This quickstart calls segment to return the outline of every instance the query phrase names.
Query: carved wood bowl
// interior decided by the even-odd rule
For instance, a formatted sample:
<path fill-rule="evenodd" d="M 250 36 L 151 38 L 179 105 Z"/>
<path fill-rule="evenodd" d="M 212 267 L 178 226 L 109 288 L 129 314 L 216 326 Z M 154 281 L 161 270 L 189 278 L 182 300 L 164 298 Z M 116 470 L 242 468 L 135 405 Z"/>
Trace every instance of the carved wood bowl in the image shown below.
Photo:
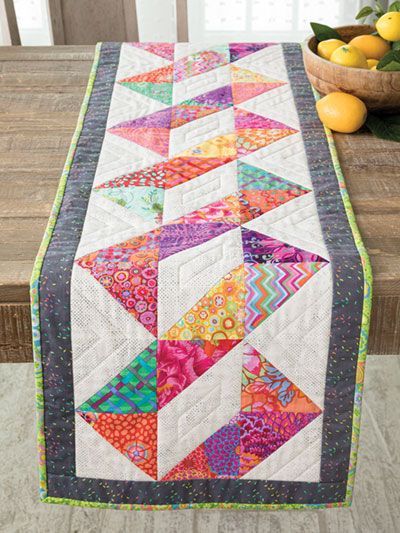
<path fill-rule="evenodd" d="M 306 40 L 303 46 L 303 57 L 306 71 L 310 82 L 320 94 L 325 95 L 331 92 L 338 91 L 352 94 L 363 100 L 369 110 L 400 111 L 400 72 L 388 72 L 346 67 L 335 64 L 318 56 L 316 52 L 318 43 L 316 37 L 312 36 Z M 349 42 L 352 38 L 362 34 L 369 34 L 375 31 L 373 26 L 365 25 L 353 25 L 351 26 L 343 26 L 336 29 L 344 42 Z"/>

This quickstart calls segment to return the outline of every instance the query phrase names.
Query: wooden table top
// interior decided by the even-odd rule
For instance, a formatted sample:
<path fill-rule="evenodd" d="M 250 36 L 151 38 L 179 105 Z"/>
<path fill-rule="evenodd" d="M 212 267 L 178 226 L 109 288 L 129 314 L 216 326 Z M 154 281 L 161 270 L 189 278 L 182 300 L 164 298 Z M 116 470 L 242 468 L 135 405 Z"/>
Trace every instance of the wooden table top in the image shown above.
<path fill-rule="evenodd" d="M 48 218 L 84 94 L 94 53 L 94 46 L 54 46 L 50 47 L 0 47 L 0 306 L 11 304 L 26 306 L 29 301 L 29 280 L 33 264 Z M 374 276 L 374 296 L 380 307 L 380 321 L 385 320 L 383 315 L 389 312 L 393 319 L 400 316 L 400 143 L 378 140 L 365 130 L 354 135 L 334 134 L 341 163 L 358 224 L 371 259 Z M 395 342 L 400 346 L 400 332 Z"/>

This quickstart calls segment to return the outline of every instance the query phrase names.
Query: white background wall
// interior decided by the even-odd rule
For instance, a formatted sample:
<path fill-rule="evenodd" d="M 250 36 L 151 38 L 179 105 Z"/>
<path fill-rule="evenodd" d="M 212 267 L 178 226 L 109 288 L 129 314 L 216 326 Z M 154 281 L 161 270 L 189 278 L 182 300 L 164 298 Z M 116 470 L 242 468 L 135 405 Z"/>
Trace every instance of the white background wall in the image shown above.
<path fill-rule="evenodd" d="M 354 23 L 354 18 L 360 6 L 372 3 L 373 0 L 188 0 L 189 22 L 189 37 L 191 41 L 223 42 L 228 40 L 247 41 L 283 40 L 290 41 L 301 41 L 309 32 L 309 20 L 323 22 L 333 26 Z M 176 41 L 175 0 L 136 0 L 139 30 L 140 41 Z M 14 0 L 15 7 L 22 41 L 24 45 L 42 45 L 51 44 L 52 40 L 47 7 L 47 0 Z M 6 32 L 0 26 L 0 44 L 9 44 Z M 1 3 L 0 5 L 0 21 L 2 18 Z"/>

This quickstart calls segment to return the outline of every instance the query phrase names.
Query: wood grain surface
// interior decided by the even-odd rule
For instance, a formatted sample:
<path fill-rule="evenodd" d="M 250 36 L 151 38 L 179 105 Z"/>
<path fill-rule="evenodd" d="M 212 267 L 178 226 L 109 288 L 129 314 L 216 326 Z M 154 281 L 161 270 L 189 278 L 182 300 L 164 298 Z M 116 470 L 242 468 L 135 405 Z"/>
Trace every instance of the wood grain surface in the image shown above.
<path fill-rule="evenodd" d="M 87 82 L 94 51 L 93 46 L 56 46 L 52 47 L 4 47 L 0 49 L 0 360 L 25 361 L 31 360 L 29 314 L 29 280 L 32 267 L 45 227 L 74 129 Z M 351 135 L 335 134 L 335 140 L 357 221 L 372 262 L 374 277 L 373 313 L 369 353 L 400 354 L 400 144 L 376 139 L 366 131 Z"/>

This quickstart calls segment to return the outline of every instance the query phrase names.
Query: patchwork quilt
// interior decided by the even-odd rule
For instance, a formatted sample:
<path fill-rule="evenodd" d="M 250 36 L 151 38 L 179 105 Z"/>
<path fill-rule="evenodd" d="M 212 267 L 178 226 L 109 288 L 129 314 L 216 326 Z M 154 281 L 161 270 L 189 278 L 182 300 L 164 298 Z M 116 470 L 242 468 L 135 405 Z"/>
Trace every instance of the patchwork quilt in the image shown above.
<path fill-rule="evenodd" d="M 356 461 L 362 387 L 371 299 L 371 277 L 368 259 L 359 236 L 330 132 L 324 130 L 315 113 L 315 98 L 304 71 L 299 44 L 234 43 L 209 47 L 166 43 L 99 43 L 89 83 L 46 233 L 34 269 L 31 288 L 40 458 L 40 490 L 43 501 L 127 509 L 163 509 L 193 507 L 259 508 L 343 506 L 351 503 Z"/>

